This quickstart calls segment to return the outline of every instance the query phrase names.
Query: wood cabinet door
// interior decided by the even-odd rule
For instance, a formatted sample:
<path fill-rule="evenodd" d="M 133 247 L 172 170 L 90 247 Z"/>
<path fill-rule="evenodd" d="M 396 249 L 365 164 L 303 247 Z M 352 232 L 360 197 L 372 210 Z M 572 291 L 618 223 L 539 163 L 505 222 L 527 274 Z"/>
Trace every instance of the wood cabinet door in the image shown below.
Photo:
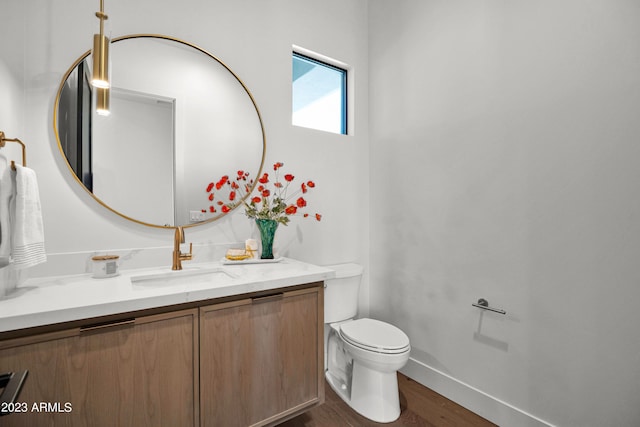
<path fill-rule="evenodd" d="M 197 342 L 197 309 L 193 309 L 52 333 L 9 341 L 0 342 L 0 372 L 28 369 L 29 373 L 18 400 L 23 407 L 25 412 L 9 414 L 0 418 L 2 426 L 157 426 L 185 426 L 197 424 L 197 373 L 198 365 Z"/>
<path fill-rule="evenodd" d="M 323 360 L 322 322 L 323 318 L 322 294 L 320 288 L 310 288 L 200 308 L 200 343 L 201 347 L 200 386 L 201 426 L 237 426 L 268 425 L 322 402 L 324 395 L 322 378 Z"/>

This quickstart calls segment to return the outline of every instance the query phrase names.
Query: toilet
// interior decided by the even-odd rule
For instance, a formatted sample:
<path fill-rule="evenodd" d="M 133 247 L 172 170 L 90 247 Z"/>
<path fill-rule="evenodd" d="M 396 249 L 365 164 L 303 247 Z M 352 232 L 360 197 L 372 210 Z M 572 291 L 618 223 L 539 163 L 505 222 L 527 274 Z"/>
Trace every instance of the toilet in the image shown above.
<path fill-rule="evenodd" d="M 350 407 L 363 416 L 371 420 L 382 423 L 394 422 L 399 416 L 400 412 L 397 371 L 405 365 L 409 359 L 410 347 L 409 339 L 403 331 L 393 325 L 377 320 L 366 318 L 356 318 L 358 301 L 358 292 L 363 271 L 362 265 L 354 264 L 340 264 L 326 267 L 335 270 L 335 278 L 326 280 L 324 297 L 325 329 L 325 378 L 331 387 Z"/>

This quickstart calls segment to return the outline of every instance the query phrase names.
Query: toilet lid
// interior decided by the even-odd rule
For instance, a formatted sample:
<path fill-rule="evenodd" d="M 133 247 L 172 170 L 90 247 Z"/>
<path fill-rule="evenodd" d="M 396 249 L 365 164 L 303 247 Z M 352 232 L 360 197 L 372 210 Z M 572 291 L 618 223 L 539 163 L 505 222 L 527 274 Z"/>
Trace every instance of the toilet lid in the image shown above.
<path fill-rule="evenodd" d="M 340 332 L 342 337 L 347 341 L 356 346 L 372 351 L 386 353 L 400 353 L 408 350 L 410 344 L 408 336 L 400 329 L 387 323 L 373 319 L 363 318 L 344 323 L 340 325 Z"/>

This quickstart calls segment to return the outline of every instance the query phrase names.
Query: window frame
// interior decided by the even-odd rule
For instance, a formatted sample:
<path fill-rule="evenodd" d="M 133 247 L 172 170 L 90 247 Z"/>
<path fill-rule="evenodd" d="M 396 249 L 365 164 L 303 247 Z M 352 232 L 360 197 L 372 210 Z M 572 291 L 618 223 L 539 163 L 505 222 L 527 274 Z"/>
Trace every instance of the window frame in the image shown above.
<path fill-rule="evenodd" d="M 336 65 L 337 61 L 334 61 L 321 55 L 318 55 L 305 49 L 293 47 L 292 54 L 292 61 L 296 58 L 302 59 L 341 73 L 341 129 L 339 135 L 349 135 L 349 79 L 350 71 L 348 67 L 341 65 Z M 323 131 L 322 129 L 310 128 L 303 126 L 293 125 L 296 126 Z M 293 77 L 290 82 L 293 86 Z M 330 131 L 325 131 L 326 132 L 335 133 Z"/>

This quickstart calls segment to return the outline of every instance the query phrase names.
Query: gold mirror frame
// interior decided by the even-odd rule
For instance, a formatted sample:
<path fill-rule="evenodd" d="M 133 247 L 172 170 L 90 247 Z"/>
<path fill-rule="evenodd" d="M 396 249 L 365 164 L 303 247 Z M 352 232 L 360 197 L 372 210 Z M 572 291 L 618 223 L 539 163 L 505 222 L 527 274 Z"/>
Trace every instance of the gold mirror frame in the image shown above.
<path fill-rule="evenodd" d="M 74 62 L 63 76 L 55 99 L 53 115 L 53 128 L 59 150 L 67 166 L 69 171 L 75 180 L 91 197 L 108 210 L 130 221 L 146 226 L 158 228 L 174 229 L 178 227 L 187 228 L 210 223 L 219 219 L 228 214 L 238 207 L 243 203 L 236 203 L 234 207 L 228 213 L 220 213 L 208 219 L 194 223 L 186 224 L 161 225 L 150 223 L 128 216 L 117 210 L 112 208 L 88 189 L 74 171 L 63 148 L 59 133 L 58 127 L 59 105 L 62 92 L 69 77 L 74 72 L 81 62 L 85 60 L 91 53 L 90 49 L 83 54 Z M 196 50 L 204 54 L 214 60 L 228 71 L 242 87 L 249 97 L 255 109 L 260 126 L 262 137 L 262 154 L 258 170 L 256 177 L 260 177 L 264 165 L 266 150 L 266 138 L 263 121 L 260 112 L 253 96 L 242 80 L 222 61 L 204 49 L 191 43 L 169 36 L 157 34 L 134 34 L 117 37 L 112 39 L 110 44 L 125 40 L 143 38 L 155 38 L 180 43 Z M 240 201 L 244 200 L 250 196 L 258 182 L 256 178 L 250 189 Z M 213 180 L 219 177 L 212 177 Z"/>

